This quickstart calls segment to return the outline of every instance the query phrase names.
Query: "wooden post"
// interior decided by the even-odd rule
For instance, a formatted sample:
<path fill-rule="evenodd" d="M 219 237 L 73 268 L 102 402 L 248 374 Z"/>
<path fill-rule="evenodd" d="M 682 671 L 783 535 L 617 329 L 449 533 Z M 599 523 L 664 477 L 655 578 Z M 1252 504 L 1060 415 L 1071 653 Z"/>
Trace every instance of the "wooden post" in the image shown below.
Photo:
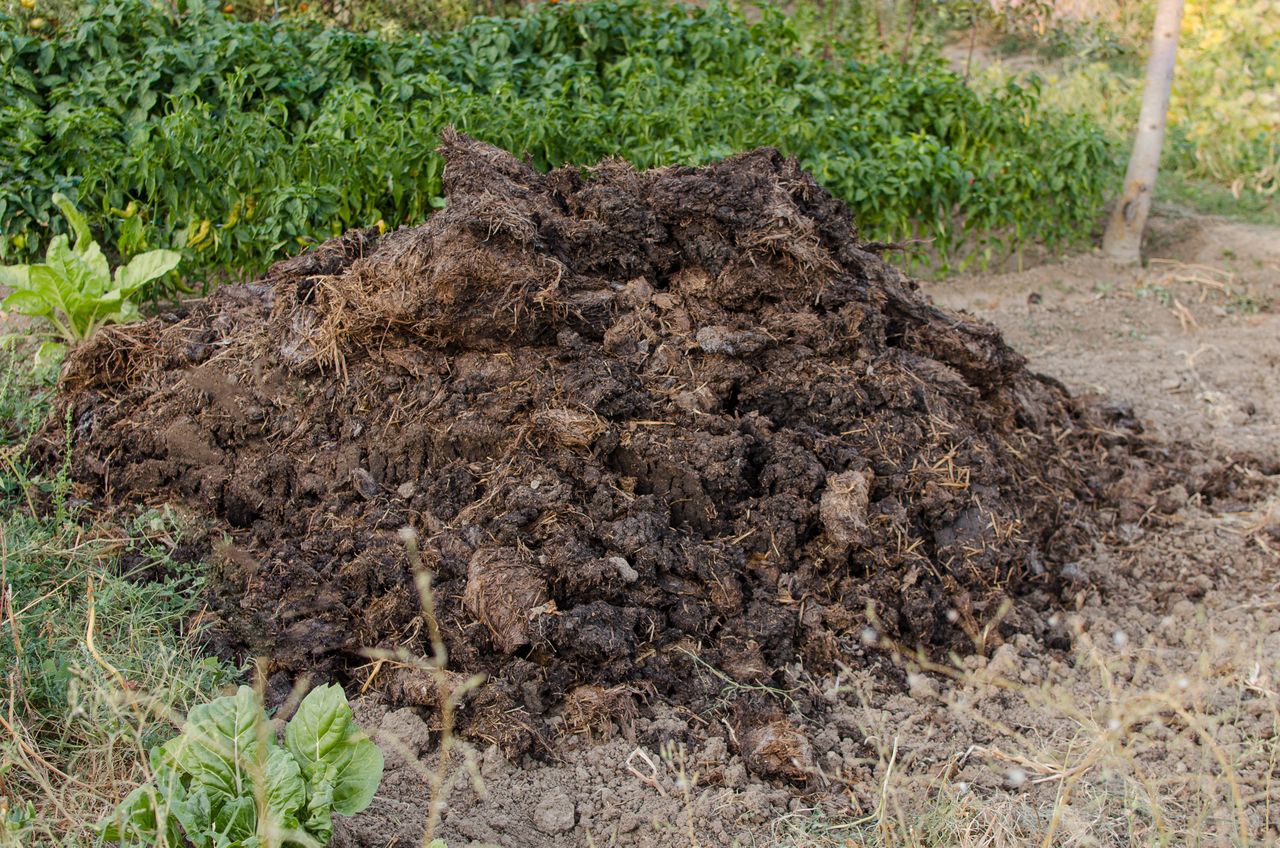
<path fill-rule="evenodd" d="M 1103 249 L 1106 255 L 1118 261 L 1129 264 L 1139 264 L 1141 241 L 1156 181 L 1167 117 L 1184 5 L 1184 0 L 1159 0 L 1138 126 L 1122 192 L 1115 204 L 1104 236 Z"/>

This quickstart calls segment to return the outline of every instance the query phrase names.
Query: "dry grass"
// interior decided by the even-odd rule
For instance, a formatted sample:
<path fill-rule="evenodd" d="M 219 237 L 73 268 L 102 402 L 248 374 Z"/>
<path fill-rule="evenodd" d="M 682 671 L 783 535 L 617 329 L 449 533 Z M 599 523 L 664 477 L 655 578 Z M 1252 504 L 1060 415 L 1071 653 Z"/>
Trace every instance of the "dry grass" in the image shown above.
<path fill-rule="evenodd" d="M 0 526 L 0 580 L 2 584 L 4 701 L 0 717 L 0 844 L 92 844 L 94 824 L 126 793 L 146 778 L 147 750 L 174 733 L 188 707 L 215 692 L 235 672 L 216 660 L 203 658 L 187 625 L 199 585 L 198 577 L 174 575 L 160 583 L 143 582 L 119 570 L 120 552 L 148 549 L 175 529 L 159 514 L 120 534 L 11 513 Z"/>

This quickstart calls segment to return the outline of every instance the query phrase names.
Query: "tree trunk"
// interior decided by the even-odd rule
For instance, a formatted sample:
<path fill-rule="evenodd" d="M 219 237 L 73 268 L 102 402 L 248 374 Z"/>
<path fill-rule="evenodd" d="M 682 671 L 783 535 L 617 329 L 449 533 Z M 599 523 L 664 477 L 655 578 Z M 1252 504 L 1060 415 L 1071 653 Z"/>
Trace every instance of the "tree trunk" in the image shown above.
<path fill-rule="evenodd" d="M 1103 241 L 1104 253 L 1111 258 L 1130 264 L 1139 264 L 1141 241 L 1155 185 L 1165 129 L 1184 4 L 1184 0 L 1159 0 L 1139 122 L 1121 196 L 1117 199 Z"/>

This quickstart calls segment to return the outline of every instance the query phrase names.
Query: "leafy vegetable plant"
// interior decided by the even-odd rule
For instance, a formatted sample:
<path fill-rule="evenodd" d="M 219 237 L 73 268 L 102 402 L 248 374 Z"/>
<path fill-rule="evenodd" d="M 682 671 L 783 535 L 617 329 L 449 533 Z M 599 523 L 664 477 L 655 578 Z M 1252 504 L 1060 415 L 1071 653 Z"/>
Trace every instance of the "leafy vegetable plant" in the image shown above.
<path fill-rule="evenodd" d="M 352 815 L 368 807 L 381 778 L 384 761 L 380 751 L 355 724 L 352 713 L 340 686 L 318 686 L 304 699 L 285 730 L 283 747 L 278 744 L 272 727 L 252 689 L 242 685 L 236 694 L 193 708 L 180 735 L 150 752 L 155 781 L 133 791 L 99 827 L 107 843 L 131 846 L 193 846 L 197 848 L 281 848 L 285 846 L 324 846 L 332 834 L 332 814 Z"/>
<path fill-rule="evenodd" d="M 180 253 L 168 250 L 155 250 L 137 255 L 126 265 L 117 267 L 113 276 L 100 246 L 92 239 L 86 218 L 64 194 L 55 193 L 52 200 L 66 218 L 75 236 L 73 247 L 67 234 L 59 234 L 50 241 L 43 264 L 0 266 L 0 283 L 14 289 L 0 306 L 21 314 L 46 319 L 65 342 L 73 344 L 86 340 L 100 325 L 111 322 L 122 323 L 138 318 L 138 307 L 131 299 L 145 284 L 173 270 L 180 262 Z"/>
<path fill-rule="evenodd" d="M 650 0 L 532 3 L 515 18 L 474 18 L 462 30 L 372 37 L 288 20 L 244 24 L 197 0 L 118 0 L 87 5 L 78 25 L 42 39 L 0 20 L 0 253 L 18 260 L 37 255 L 53 232 L 42 201 L 53 191 L 76 192 L 102 241 L 127 255 L 155 246 L 183 250 L 186 276 L 199 283 L 254 274 L 283 255 L 353 227 L 418 223 L 443 203 L 443 161 L 432 148 L 446 124 L 529 158 L 539 169 L 621 155 L 638 167 L 702 163 L 767 144 L 799 159 L 823 185 L 852 206 L 862 235 L 871 240 L 927 239 L 942 266 L 988 261 L 1034 239 L 1054 248 L 1088 236 L 1115 173 L 1112 145 L 1092 122 L 1042 106 L 1042 92 L 1031 83 L 978 92 L 936 55 L 859 54 L 804 40 L 789 14 L 765 3 L 751 22 L 722 1 L 688 4 Z"/>

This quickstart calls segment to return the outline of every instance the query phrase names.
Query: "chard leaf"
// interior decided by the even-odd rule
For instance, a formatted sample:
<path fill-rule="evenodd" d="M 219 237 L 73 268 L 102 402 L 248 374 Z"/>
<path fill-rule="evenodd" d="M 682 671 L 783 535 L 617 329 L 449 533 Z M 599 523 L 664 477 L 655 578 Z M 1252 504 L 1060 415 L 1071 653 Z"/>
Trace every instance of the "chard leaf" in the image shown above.
<path fill-rule="evenodd" d="M 0 266 L 0 284 L 8 287 L 12 289 L 21 290 L 28 287 L 29 265 L 15 265 L 13 266 Z"/>
<path fill-rule="evenodd" d="M 54 237 L 48 249 L 44 266 L 33 266 L 32 271 L 33 278 L 37 269 L 44 267 L 56 275 L 63 299 L 73 294 L 91 297 L 101 294 L 110 283 L 110 274 L 107 262 L 99 247 L 94 243 L 83 253 L 70 249 L 66 235 Z"/>
<path fill-rule="evenodd" d="M 213 828 L 214 844 L 240 844 L 256 834 L 256 800 L 251 791 L 247 796 L 240 796 L 230 800 L 214 811 L 212 824 Z"/>
<path fill-rule="evenodd" d="M 341 814 L 350 815 L 365 809 L 371 801 L 382 775 L 384 760 L 381 752 L 354 723 L 352 712 L 340 687 L 336 685 L 319 686 L 309 693 L 286 728 L 285 745 L 300 763 L 302 774 L 313 787 L 327 782 L 333 810 Z"/>
<path fill-rule="evenodd" d="M 87 244 L 93 243 L 91 234 L 87 219 L 77 208 L 66 195 L 59 192 L 53 194 L 52 200 L 66 218 L 76 237 L 76 251 L 84 251 Z"/>
<path fill-rule="evenodd" d="M 186 839 L 195 848 L 209 848 L 214 844 L 213 837 L 214 830 L 212 805 L 207 789 L 198 787 L 189 794 L 177 793 L 168 799 L 171 815 L 177 820 Z"/>
<path fill-rule="evenodd" d="M 126 297 L 132 294 L 145 284 L 164 275 L 175 268 L 181 260 L 181 253 L 169 250 L 154 250 L 135 256 L 128 265 L 117 267 L 115 277 L 115 286 Z"/>
<path fill-rule="evenodd" d="M 125 797 L 109 817 L 99 822 L 97 827 L 104 841 L 108 842 L 134 844 L 141 843 L 156 843 L 159 829 L 157 820 L 156 797 L 157 790 L 154 786 L 144 785 L 135 789 Z"/>
<path fill-rule="evenodd" d="M 34 361 L 38 364 L 57 360 L 64 356 L 67 350 L 66 345 L 60 342 L 54 341 L 46 341 L 41 343 L 34 357 Z"/>
<path fill-rule="evenodd" d="M 333 787 L 329 781 L 322 779 L 312 786 L 312 794 L 308 804 L 306 821 L 302 824 L 306 834 L 314 839 L 322 845 L 327 844 L 332 834 L 332 817 Z"/>
<path fill-rule="evenodd" d="M 371 802 L 381 779 L 384 766 L 384 757 L 380 749 L 370 740 L 361 733 L 361 737 L 352 743 L 351 754 L 345 765 L 339 768 L 334 778 L 334 792 L 333 807 L 336 812 L 345 815 L 353 815 L 367 808 Z"/>
<path fill-rule="evenodd" d="M 220 698 L 192 709 L 174 753 L 179 766 L 197 783 L 209 790 L 211 796 L 222 796 L 216 800 L 251 797 L 255 771 L 260 775 L 266 758 L 265 746 L 269 741 L 269 730 L 263 727 L 265 717 L 250 687 L 241 685 L 235 695 Z"/>
<path fill-rule="evenodd" d="M 107 290 L 111 283 L 111 273 L 107 260 L 100 247 L 96 242 L 90 242 L 87 248 L 77 251 L 79 261 L 87 271 L 78 289 L 87 296 L 97 295 Z"/>
<path fill-rule="evenodd" d="M 79 301 L 63 274 L 52 266 L 44 264 L 31 266 L 29 280 L 31 292 L 45 301 L 50 309 L 44 315 L 68 340 L 75 341 L 83 336 L 76 331 L 75 314 Z M 59 319 L 58 312 L 60 312 L 66 324 Z"/>
<path fill-rule="evenodd" d="M 20 289 L 13 292 L 0 303 L 4 309 L 24 315 L 35 317 L 45 317 L 51 313 L 52 308 L 46 299 L 36 292 Z"/>
<path fill-rule="evenodd" d="M 306 696 L 286 728 L 285 745 L 299 762 L 304 777 L 311 782 L 324 773 L 327 767 L 341 759 L 346 753 L 344 747 L 352 730 L 353 716 L 340 686 L 331 684 L 317 687 Z"/>
<path fill-rule="evenodd" d="M 267 810 L 265 822 L 260 822 L 258 830 L 267 837 L 269 843 L 282 843 L 300 829 L 299 815 L 307 801 L 306 786 L 296 760 L 286 749 L 275 747 L 270 750 L 266 767 Z"/>

